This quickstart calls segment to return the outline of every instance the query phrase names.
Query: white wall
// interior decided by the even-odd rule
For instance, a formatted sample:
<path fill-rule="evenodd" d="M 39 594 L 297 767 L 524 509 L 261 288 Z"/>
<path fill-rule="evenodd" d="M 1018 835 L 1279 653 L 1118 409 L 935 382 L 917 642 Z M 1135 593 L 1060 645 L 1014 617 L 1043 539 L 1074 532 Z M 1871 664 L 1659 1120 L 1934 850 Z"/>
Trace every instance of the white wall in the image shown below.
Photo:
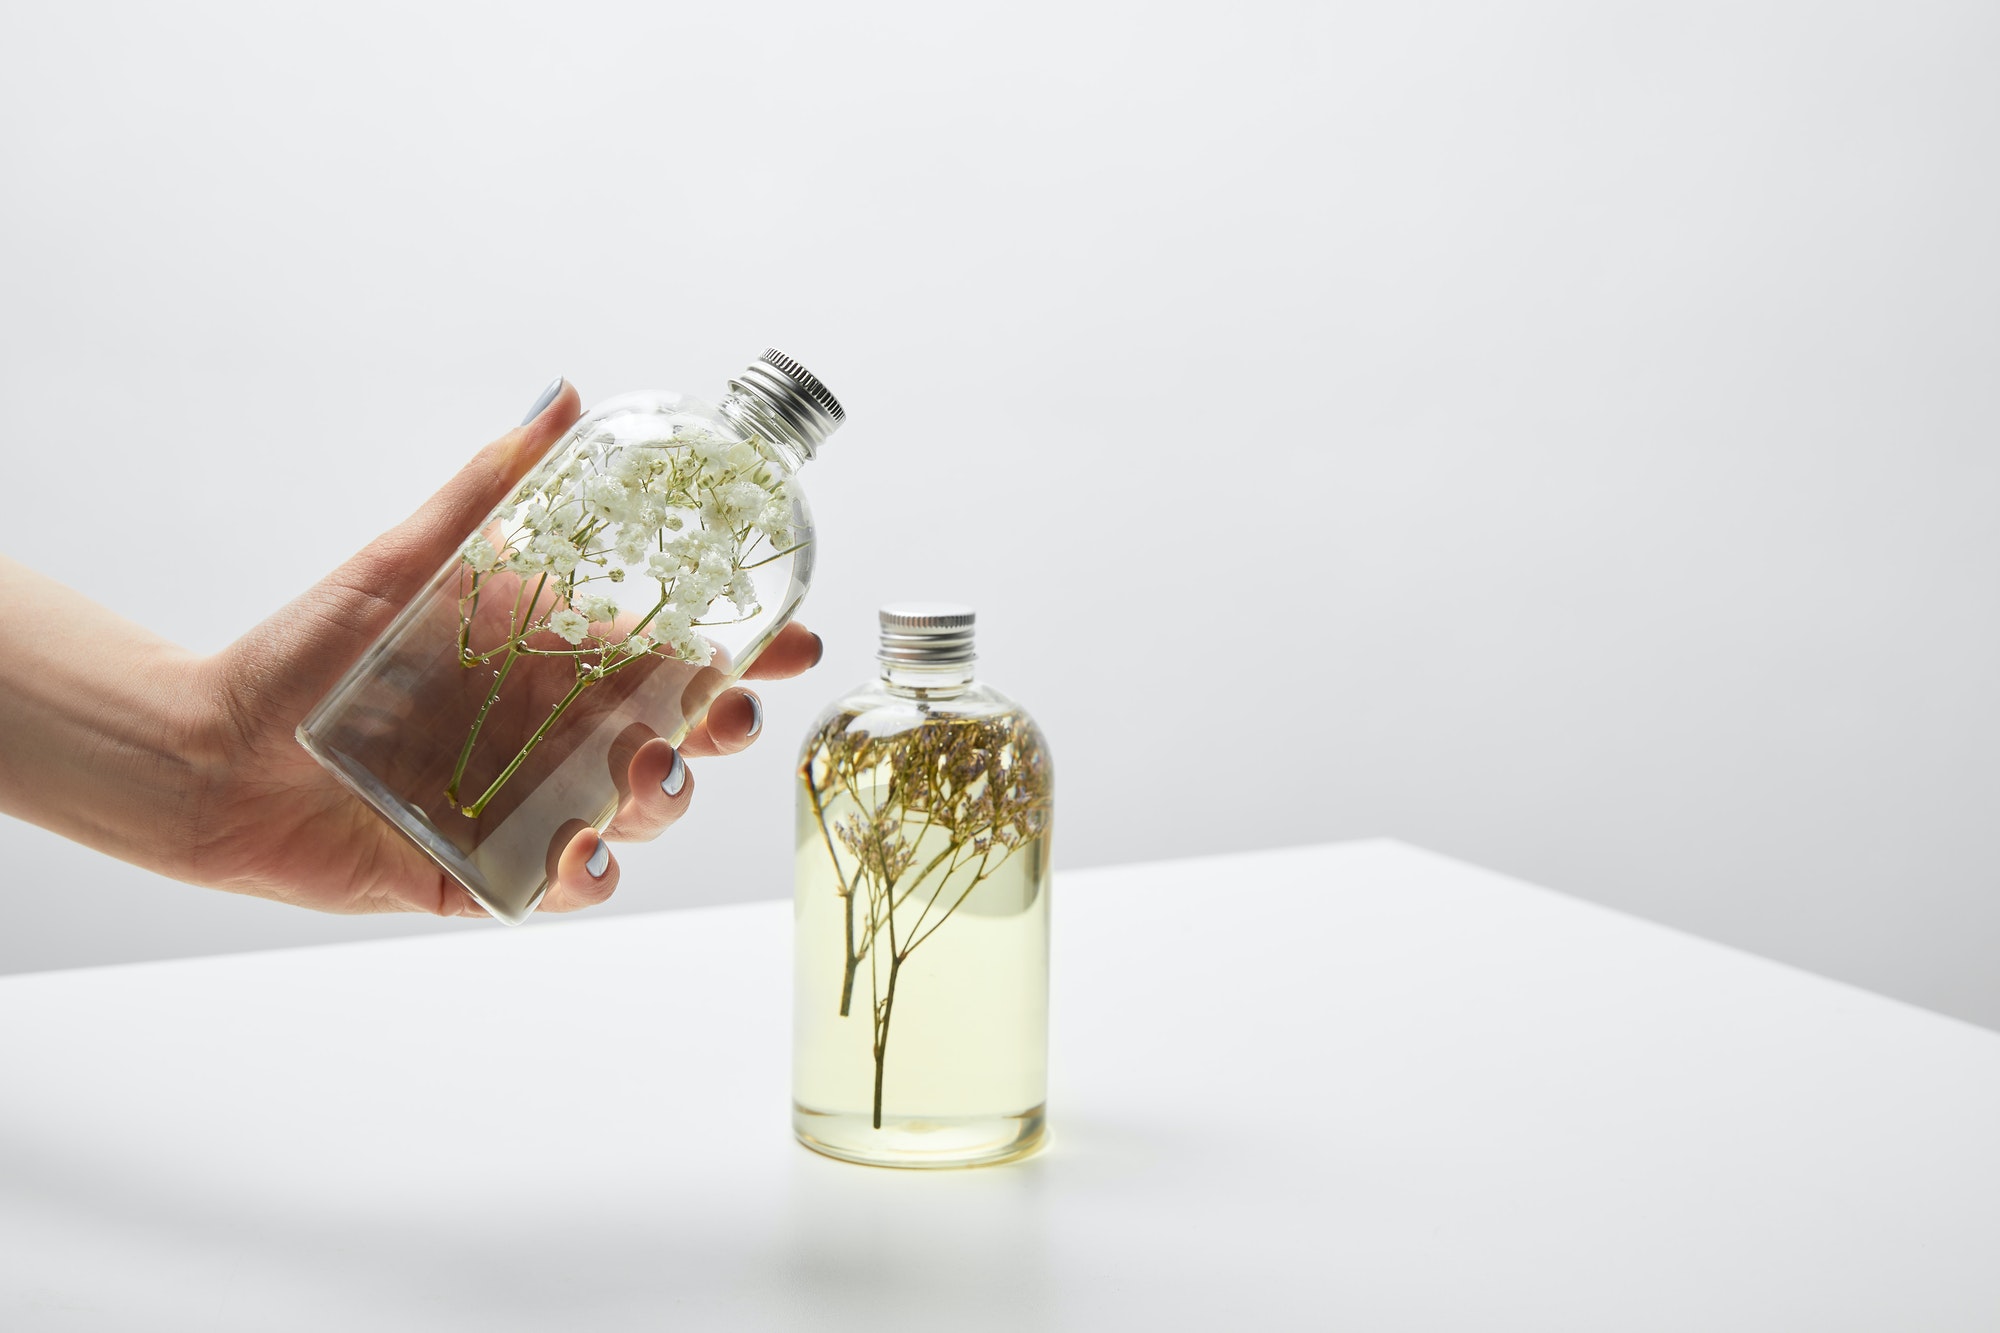
<path fill-rule="evenodd" d="M 832 645 L 817 677 L 767 691 L 773 737 L 742 760 L 705 765 L 695 814 L 661 844 L 631 852 L 614 912 L 788 892 L 789 748 L 821 701 L 867 669 L 873 605 L 910 593 L 970 599 L 982 610 L 986 672 L 1037 709 L 1058 748 L 1062 860 L 1079 865 L 1389 833 L 1955 1014 L 2000 1024 L 1999 768 L 2000 375 L 2000 11 L 1989 5 L 1490 6 L 628 5 L 350 5 L 310 18 L 263 6 L 10 6 L 0 18 L 0 418 L 7 477 L 0 549 L 199 649 L 216 649 L 413 506 L 560 371 L 592 398 L 647 385 L 709 392 L 769 340 L 800 354 L 847 400 L 852 418 L 807 474 L 825 540 L 808 619 Z M 429 920 L 339 921 L 175 885 L 0 820 L 0 968 L 17 970 L 451 928 Z"/>

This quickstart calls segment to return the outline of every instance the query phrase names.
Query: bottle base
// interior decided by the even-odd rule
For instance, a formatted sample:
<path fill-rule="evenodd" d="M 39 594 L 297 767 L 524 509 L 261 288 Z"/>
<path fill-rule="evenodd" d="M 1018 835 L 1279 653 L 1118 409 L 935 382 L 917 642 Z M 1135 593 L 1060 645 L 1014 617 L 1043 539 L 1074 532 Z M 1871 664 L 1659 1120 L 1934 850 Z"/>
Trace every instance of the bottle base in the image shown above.
<path fill-rule="evenodd" d="M 294 733 L 300 744 L 352 793 L 361 799 L 465 890 L 491 916 L 508 925 L 522 924 L 534 911 L 549 886 L 546 878 L 525 894 L 517 893 L 510 901 L 493 892 L 474 862 L 431 821 L 430 815 L 384 785 L 365 764 L 341 750 L 324 744 L 303 723 Z"/>
<path fill-rule="evenodd" d="M 874 1128 L 870 1115 L 821 1112 L 794 1102 L 794 1134 L 803 1146 L 829 1157 L 858 1164 L 909 1169 L 945 1169 L 995 1165 L 1024 1158 L 1044 1146 L 1048 1137 L 1044 1104 L 1013 1115 L 966 1117 L 886 1117 L 882 1129 Z"/>

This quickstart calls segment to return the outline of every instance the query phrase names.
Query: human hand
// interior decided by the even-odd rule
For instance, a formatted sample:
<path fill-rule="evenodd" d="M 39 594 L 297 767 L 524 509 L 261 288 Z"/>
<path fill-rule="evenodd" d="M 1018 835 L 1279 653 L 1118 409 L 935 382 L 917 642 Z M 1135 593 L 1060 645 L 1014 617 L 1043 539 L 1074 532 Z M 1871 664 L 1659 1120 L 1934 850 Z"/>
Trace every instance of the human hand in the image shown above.
<path fill-rule="evenodd" d="M 118 633 L 133 659 L 96 681 L 51 681 L 62 666 L 45 657 L 0 658 L 0 678 L 40 682 L 53 706 L 34 711 L 32 693 L 16 700 L 22 723 L 0 748 L 0 807 L 175 878 L 334 912 L 419 911 L 443 915 L 485 914 L 462 888 L 343 786 L 299 745 L 293 733 L 302 718 L 581 414 L 576 391 L 561 381 L 526 423 L 487 446 L 410 518 L 371 543 L 318 584 L 216 656 L 200 660 L 125 625 Z M 541 910 L 566 911 L 604 901 L 618 885 L 619 868 L 605 840 L 650 840 L 685 813 L 696 785 L 687 759 L 732 754 L 751 744 L 761 728 L 761 704 L 750 690 L 725 689 L 677 751 L 662 738 L 640 739 L 620 751 L 623 803 L 602 836 L 583 826 L 550 851 L 555 870 Z M 761 652 L 745 679 L 797 676 L 820 659 L 818 636 L 790 624 Z M 15 600 L 76 599 L 58 585 L 0 561 L 0 582 Z M 108 751 L 118 762 L 91 767 L 76 756 Z"/>

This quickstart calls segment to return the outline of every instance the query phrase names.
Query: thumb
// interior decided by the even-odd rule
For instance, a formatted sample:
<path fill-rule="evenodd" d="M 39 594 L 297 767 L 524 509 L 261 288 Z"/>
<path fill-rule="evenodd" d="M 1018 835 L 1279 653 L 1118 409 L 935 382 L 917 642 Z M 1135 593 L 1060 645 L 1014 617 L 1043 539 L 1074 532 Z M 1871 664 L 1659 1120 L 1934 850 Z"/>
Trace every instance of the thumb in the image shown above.
<path fill-rule="evenodd" d="M 353 590 L 373 605 L 387 608 L 374 629 L 379 630 L 419 591 L 486 517 L 508 497 L 524 476 L 581 414 L 579 395 L 560 377 L 543 393 L 523 424 L 484 447 L 459 472 L 407 519 L 365 547 L 330 576 L 326 582 Z"/>
<path fill-rule="evenodd" d="M 234 692 L 256 697 L 237 701 L 273 707 L 284 713 L 299 711 L 339 676 L 456 552 L 461 542 L 511 493 L 521 479 L 581 415 L 579 395 L 560 378 L 541 395 L 527 420 L 480 450 L 460 471 L 407 519 L 374 540 L 313 587 L 243 637 L 225 653 L 231 682 Z"/>

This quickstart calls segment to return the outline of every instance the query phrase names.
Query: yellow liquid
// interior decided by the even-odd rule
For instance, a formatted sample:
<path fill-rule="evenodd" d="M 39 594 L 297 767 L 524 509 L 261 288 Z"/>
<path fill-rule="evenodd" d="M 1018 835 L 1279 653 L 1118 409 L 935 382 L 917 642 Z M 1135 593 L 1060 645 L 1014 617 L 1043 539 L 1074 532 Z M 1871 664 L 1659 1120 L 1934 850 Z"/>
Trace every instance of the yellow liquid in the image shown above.
<path fill-rule="evenodd" d="M 868 887 L 841 893 L 856 864 L 844 845 L 834 857 L 808 793 L 801 792 L 798 828 L 795 927 L 794 1128 L 802 1143 L 829 1156 L 876 1165 L 952 1167 L 1007 1161 L 1033 1151 L 1043 1140 L 1048 1012 L 1049 857 L 1046 834 L 1021 843 L 980 878 L 976 857 L 949 875 L 935 873 L 903 891 L 920 869 L 949 848 L 949 838 L 934 828 L 918 837 L 893 913 L 883 913 L 870 943 Z M 823 798 L 828 830 L 857 813 L 854 797 L 845 791 Z M 846 1016 L 840 1013 L 847 972 L 850 900 L 859 962 L 855 965 Z M 878 1031 L 886 1036 L 877 1062 Z"/>

